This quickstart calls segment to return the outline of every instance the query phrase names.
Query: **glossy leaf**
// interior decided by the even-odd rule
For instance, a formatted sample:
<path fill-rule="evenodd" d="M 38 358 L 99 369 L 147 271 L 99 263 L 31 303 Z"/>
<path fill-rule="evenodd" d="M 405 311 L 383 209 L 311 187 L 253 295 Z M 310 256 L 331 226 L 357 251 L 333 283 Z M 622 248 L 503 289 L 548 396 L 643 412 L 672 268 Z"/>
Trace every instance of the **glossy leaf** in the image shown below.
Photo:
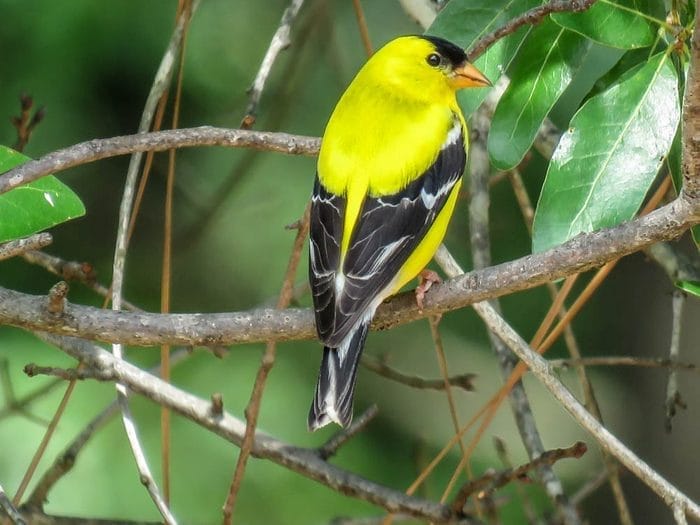
<path fill-rule="evenodd" d="M 700 297 L 700 282 L 696 281 L 680 281 L 675 284 L 678 288 L 686 292 L 694 295 Z"/>
<path fill-rule="evenodd" d="M 645 47 L 652 45 L 655 39 L 654 29 L 648 20 L 642 16 L 635 0 L 599 0 L 586 11 L 578 13 L 557 13 L 552 15 L 553 20 L 565 28 L 575 31 L 594 41 L 607 46 L 625 49 L 631 49 Z"/>
<path fill-rule="evenodd" d="M 502 170 L 508 170 L 518 165 L 533 143 L 538 130 L 550 110 L 570 83 L 589 47 L 587 40 L 578 34 L 567 30 L 550 21 L 545 21 L 531 31 L 518 54 L 518 60 L 510 74 L 511 82 L 499 102 L 494 114 L 488 138 L 488 149 L 493 165 Z"/>
<path fill-rule="evenodd" d="M 0 195 L 0 242 L 24 237 L 85 214 L 84 206 L 76 194 L 69 188 L 53 176 L 47 176 L 29 184 L 18 187 L 6 193 Z M 5 146 L 0 146 L 0 174 L 29 160 L 29 158 Z"/>
<path fill-rule="evenodd" d="M 468 50 L 480 38 L 503 25 L 507 21 L 531 8 L 541 3 L 537 0 L 451 0 L 438 15 L 426 34 L 443 37 Z M 494 83 L 506 70 L 530 28 L 524 27 L 514 33 L 498 41 L 475 61 L 475 65 Z M 462 90 L 458 93 L 458 99 L 465 116 L 469 117 L 485 98 L 489 90 L 481 88 Z"/>
<path fill-rule="evenodd" d="M 678 125 L 680 115 L 677 84 L 675 72 L 665 54 L 658 54 L 628 77 L 605 92 L 588 100 L 572 119 L 569 129 L 564 133 L 552 157 L 537 207 L 533 229 L 533 251 L 541 251 L 561 243 L 580 233 L 618 224 L 634 217 L 669 150 Z"/>

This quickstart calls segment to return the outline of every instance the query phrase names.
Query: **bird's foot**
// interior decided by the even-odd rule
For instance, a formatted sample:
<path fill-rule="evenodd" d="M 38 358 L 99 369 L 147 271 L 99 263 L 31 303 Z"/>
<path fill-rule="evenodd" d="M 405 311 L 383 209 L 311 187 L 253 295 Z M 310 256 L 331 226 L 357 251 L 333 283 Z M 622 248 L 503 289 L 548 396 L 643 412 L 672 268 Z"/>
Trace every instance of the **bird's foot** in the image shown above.
<path fill-rule="evenodd" d="M 416 301 L 418 307 L 421 312 L 423 309 L 423 302 L 425 295 L 434 283 L 441 283 L 442 279 L 440 277 L 435 271 L 424 269 L 419 275 L 419 284 L 415 291 Z"/>

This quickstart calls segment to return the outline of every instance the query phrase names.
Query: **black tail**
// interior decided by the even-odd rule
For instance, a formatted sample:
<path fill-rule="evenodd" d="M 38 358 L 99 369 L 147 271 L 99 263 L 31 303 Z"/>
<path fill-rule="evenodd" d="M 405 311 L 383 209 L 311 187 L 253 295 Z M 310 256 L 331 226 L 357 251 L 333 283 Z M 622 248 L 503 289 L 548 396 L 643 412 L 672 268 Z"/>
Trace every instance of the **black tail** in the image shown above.
<path fill-rule="evenodd" d="M 308 417 L 308 429 L 313 431 L 330 423 L 335 422 L 343 427 L 349 425 L 352 419 L 353 400 L 358 364 L 364 345 L 369 325 L 368 321 L 360 325 L 347 337 L 345 342 L 338 348 L 325 347 L 320 369 L 314 397 Z"/>

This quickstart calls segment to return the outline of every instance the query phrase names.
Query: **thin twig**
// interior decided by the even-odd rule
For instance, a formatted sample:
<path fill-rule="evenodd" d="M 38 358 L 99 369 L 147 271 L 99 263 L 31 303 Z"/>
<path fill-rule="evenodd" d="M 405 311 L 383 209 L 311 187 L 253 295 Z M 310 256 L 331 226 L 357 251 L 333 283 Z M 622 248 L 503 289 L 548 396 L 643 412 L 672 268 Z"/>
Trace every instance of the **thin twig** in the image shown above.
<path fill-rule="evenodd" d="M 168 154 L 168 165 L 164 205 L 163 238 L 163 246 L 161 280 L 161 313 L 170 312 L 172 247 L 173 199 L 175 179 L 176 149 L 169 149 Z M 192 13 L 192 0 L 178 1 L 177 17 L 185 16 L 179 60 L 172 119 L 172 129 L 177 129 L 179 125 L 184 68 L 188 31 Z M 170 461 L 171 457 L 171 424 L 170 412 L 166 407 L 161 407 L 161 468 L 163 488 L 163 495 L 166 505 L 170 505 L 171 481 Z M 161 355 L 161 377 L 166 382 L 170 382 L 170 358 L 171 346 L 162 344 L 160 351 Z M 161 96 L 159 103 L 160 107 L 164 107 L 164 102 L 167 98 L 167 89 Z M 133 229 L 134 222 L 130 221 L 129 231 Z M 135 210 L 132 219 L 137 214 Z"/>
<path fill-rule="evenodd" d="M 407 496 L 400 491 L 388 488 L 324 461 L 315 449 L 297 447 L 256 430 L 251 453 L 254 457 L 265 458 L 347 495 L 373 503 L 390 512 L 404 513 L 438 523 L 477 524 L 476 520 L 456 516 L 449 507 L 431 501 Z M 57 336 L 44 333 L 41 338 L 61 348 L 66 353 L 92 367 L 113 373 L 114 380 L 124 384 L 133 392 L 143 395 L 156 403 L 167 406 L 174 411 L 240 447 L 245 434 L 245 423 L 226 412 L 218 416 L 211 415 L 211 402 L 207 399 L 201 399 L 170 384 L 164 383 L 158 378 L 125 361 L 116 359 L 112 354 L 89 342 L 72 337 Z"/>
<path fill-rule="evenodd" d="M 396 382 L 416 389 L 443 390 L 447 387 L 444 379 L 427 379 L 420 377 L 405 374 L 389 366 L 385 359 L 380 359 L 364 353 L 361 359 L 361 364 L 366 368 L 376 373 L 381 376 Z M 447 384 L 450 386 L 460 388 L 466 391 L 471 391 L 475 390 L 473 382 L 477 374 L 466 373 L 447 377 Z"/>
<path fill-rule="evenodd" d="M 20 97 L 20 115 L 10 119 L 17 132 L 17 140 L 14 147 L 16 151 L 22 152 L 28 143 L 35 127 L 42 121 L 45 116 L 45 109 L 42 105 L 32 116 L 31 111 L 34 105 L 34 101 L 32 97 L 27 94 L 22 94 Z"/>
<path fill-rule="evenodd" d="M 377 404 L 373 404 L 358 417 L 354 418 L 351 424 L 346 428 L 341 429 L 337 432 L 318 449 L 319 456 L 326 460 L 335 455 L 339 449 L 353 437 L 366 428 L 370 421 L 375 418 L 379 411 Z"/>
<path fill-rule="evenodd" d="M 127 172 L 126 180 L 119 210 L 117 236 L 113 261 L 112 290 L 112 311 L 119 311 L 122 307 L 122 295 L 129 226 L 137 179 L 143 153 L 137 152 L 132 155 Z M 138 129 L 140 133 L 147 132 L 150 128 L 156 109 L 163 94 L 170 84 L 174 70 L 176 59 L 181 54 L 185 31 L 194 12 L 199 4 L 199 0 L 194 0 L 190 10 L 185 9 L 178 17 L 176 27 L 157 71 L 143 110 Z M 151 473 L 145 453 L 139 439 L 135 423 L 128 404 L 128 391 L 124 385 L 116 382 L 117 398 L 119 400 L 125 432 L 134 456 L 141 481 L 167 524 L 172 524 L 176 522 Z M 123 357 L 123 348 L 121 344 L 112 344 L 112 352 L 118 360 Z"/>
<path fill-rule="evenodd" d="M 545 359 L 531 349 L 523 339 L 484 301 L 473 306 L 476 311 L 493 331 L 511 348 L 540 381 L 579 424 L 592 435 L 605 450 L 615 457 L 629 470 L 648 486 L 669 505 L 678 504 L 689 515 L 700 521 L 700 506 L 694 502 L 670 483 L 636 455 L 594 418 L 576 399 L 557 377 Z"/>
<path fill-rule="evenodd" d="M 272 39 L 249 91 L 250 98 L 245 115 L 242 120 L 240 126 L 243 129 L 248 129 L 254 125 L 257 117 L 257 109 L 266 83 L 273 66 L 278 56 L 281 51 L 288 48 L 291 43 L 290 35 L 291 33 L 291 27 L 298 13 L 305 0 L 291 0 L 290 4 L 284 11 L 279 25 Z"/>
<path fill-rule="evenodd" d="M 572 495 L 571 499 L 572 503 L 579 505 L 587 498 L 590 496 L 599 488 L 609 480 L 609 475 L 607 469 L 603 469 L 600 473 L 585 483 Z"/>
<path fill-rule="evenodd" d="M 496 472 L 491 472 L 465 484 L 454 498 L 452 506 L 453 510 L 460 512 L 466 503 L 469 496 L 481 491 L 490 492 L 500 488 L 513 481 L 525 479 L 529 471 L 536 469 L 540 470 L 543 465 L 551 466 L 562 459 L 569 458 L 581 458 L 587 450 L 586 444 L 579 441 L 570 447 L 547 450 L 530 462 L 515 468 L 511 468 Z"/>
<path fill-rule="evenodd" d="M 231 525 L 236 499 L 241 486 L 248 458 L 252 450 L 260 407 L 267 377 L 274 364 L 276 353 L 276 341 L 269 341 L 266 346 L 254 384 L 249 402 L 245 409 L 246 423 L 246 430 L 230 487 L 223 509 L 223 519 L 224 525 Z M 293 294 L 293 286 L 303 247 L 309 232 L 310 222 L 310 201 L 306 207 L 294 241 L 277 304 L 277 309 L 282 309 L 288 306 Z"/>
<path fill-rule="evenodd" d="M 41 508 L 48 497 L 50 491 L 56 483 L 72 469 L 76 462 L 80 453 L 91 437 L 117 414 L 119 410 L 119 402 L 114 400 L 89 422 L 81 432 L 67 445 L 37 482 L 32 492 L 26 500 L 26 504 L 31 508 Z M 180 348 L 173 352 L 170 365 L 174 366 L 192 354 L 187 349 Z M 148 371 L 152 374 L 158 374 L 161 367 L 156 367 Z"/>
<path fill-rule="evenodd" d="M 480 140 L 473 141 L 470 150 L 470 181 L 469 226 L 474 269 L 482 269 L 491 266 L 489 219 L 490 198 L 488 185 L 490 170 L 489 156 L 486 147 L 486 142 L 490 127 L 490 118 L 478 111 L 472 119 L 471 125 Z M 544 452 L 544 446 L 531 408 L 529 399 L 521 381 L 517 381 L 508 394 L 510 404 L 522 442 L 531 460 L 541 456 Z M 566 525 L 577 525 L 582 522 L 577 510 L 569 501 L 559 478 L 549 464 L 543 462 L 538 468 L 538 473 L 546 493 Z M 489 333 L 491 346 L 498 360 L 504 381 L 511 375 L 517 363 L 517 359 L 500 339 Z M 503 94 L 494 89 L 487 98 L 497 99 Z M 496 311 L 500 311 L 498 300 L 492 300 L 490 304 Z"/>
<path fill-rule="evenodd" d="M 595 366 L 625 366 L 636 367 L 659 368 L 667 368 L 675 370 L 684 370 L 696 373 L 700 373 L 700 367 L 693 363 L 680 362 L 666 358 L 646 358 L 634 356 L 613 356 L 605 357 L 602 356 L 598 357 L 592 357 L 572 359 L 557 359 L 549 360 L 550 365 L 555 368 L 567 368 L 575 366 L 582 366 L 586 367 Z"/>
<path fill-rule="evenodd" d="M 680 341 L 682 322 L 683 309 L 686 299 L 685 294 L 679 290 L 675 290 L 673 294 L 672 303 L 672 329 L 669 356 L 670 363 L 677 363 L 680 355 Z M 678 379 L 677 368 L 671 367 L 669 372 L 666 389 L 665 406 L 665 427 L 667 432 L 671 432 L 672 428 L 672 420 L 676 413 L 677 408 L 685 409 L 687 406 L 683 400 L 678 387 Z"/>
<path fill-rule="evenodd" d="M 19 505 L 22 500 L 23 496 L 54 433 L 69 401 L 76 384 L 76 381 L 71 381 L 68 385 L 60 402 L 48 425 L 43 437 L 29 464 L 26 471 L 14 496 L 13 501 L 14 505 Z"/>
<path fill-rule="evenodd" d="M 433 316 L 428 319 L 430 327 L 431 335 L 438 363 L 443 380 L 451 419 L 455 433 L 458 434 L 461 426 L 453 394 L 449 384 L 449 371 L 443 345 L 441 336 L 439 330 L 439 324 L 442 316 Z M 464 465 L 464 469 L 468 479 L 472 478 L 471 466 L 469 461 L 470 454 L 461 437 L 458 442 Z M 475 499 L 474 504 L 479 512 L 479 516 L 482 516 L 479 501 Z M 456 510 L 461 512 L 461 508 Z"/>
<path fill-rule="evenodd" d="M 23 371 L 27 376 L 32 377 L 42 375 L 53 376 L 68 381 L 75 381 L 89 379 L 94 379 L 104 381 L 110 380 L 112 376 L 103 372 L 102 370 L 93 369 L 85 367 L 69 368 L 70 369 L 55 367 L 42 366 L 32 363 L 30 363 L 24 366 Z"/>
<path fill-rule="evenodd" d="M 27 523 L 22 515 L 12 502 L 6 493 L 1 484 L 0 487 L 0 507 L 9 518 L 11 523 L 15 525 L 26 525 Z"/>
<path fill-rule="evenodd" d="M 549 315 L 556 312 L 562 322 L 567 317 L 568 311 L 564 305 L 564 301 L 579 274 L 567 278 L 560 290 L 554 283 L 547 283 L 547 288 L 552 299 L 553 304 L 546 317 L 541 324 L 531 343 L 533 348 L 537 348 L 553 320 Z M 621 525 L 633 525 L 632 518 L 620 479 L 620 472 L 617 462 L 603 450 L 603 459 L 620 520 Z M 534 219 L 534 209 L 520 174 L 518 170 L 513 170 L 508 174 L 528 231 L 532 236 L 532 227 Z M 585 406 L 602 424 L 602 413 L 598 404 L 592 384 L 589 380 L 585 366 L 578 364 L 575 369 L 583 393 Z M 581 360 L 581 354 L 571 325 L 567 324 L 564 330 L 564 340 L 570 355 L 575 360 Z"/>
<path fill-rule="evenodd" d="M 368 57 L 373 54 L 373 49 L 364 13 L 360 0 L 353 0 L 353 6 L 361 38 L 365 52 Z"/>
<path fill-rule="evenodd" d="M 471 48 L 468 53 L 469 60 L 473 62 L 493 44 L 497 41 L 514 32 L 524 25 L 535 25 L 539 23 L 546 17 L 555 12 L 580 12 L 589 8 L 597 0 L 551 0 L 547 3 L 533 8 L 514 18 L 496 30 L 479 39 Z"/>
<path fill-rule="evenodd" d="M 34 234 L 25 238 L 17 239 L 1 244 L 0 245 L 0 260 L 8 259 L 25 253 L 29 251 L 43 248 L 51 244 L 53 240 L 51 234 L 44 232 L 42 233 Z"/>
<path fill-rule="evenodd" d="M 521 507 L 528 524 L 535 525 L 538 521 L 531 499 L 527 492 L 520 483 L 516 483 L 514 486 L 520 500 Z M 492 440 L 496 451 L 502 464 L 509 469 L 513 469 L 513 464 L 509 456 L 505 441 L 495 435 Z"/>

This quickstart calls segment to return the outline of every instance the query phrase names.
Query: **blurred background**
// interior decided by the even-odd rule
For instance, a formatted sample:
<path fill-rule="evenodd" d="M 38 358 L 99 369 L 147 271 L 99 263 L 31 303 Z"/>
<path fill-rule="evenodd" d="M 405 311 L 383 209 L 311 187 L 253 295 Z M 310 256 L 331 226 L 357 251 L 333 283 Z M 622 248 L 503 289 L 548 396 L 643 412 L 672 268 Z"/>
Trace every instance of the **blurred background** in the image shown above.
<path fill-rule="evenodd" d="M 13 146 L 17 138 L 9 119 L 19 113 L 19 94 L 26 93 L 47 110 L 24 152 L 33 158 L 84 140 L 134 133 L 155 72 L 173 28 L 175 0 L 123 0 L 116 5 L 89 0 L 23 2 L 0 0 L 0 143 Z M 312 187 L 316 159 L 220 148 L 203 148 L 178 151 L 174 212 L 172 312 L 234 311 L 275 304 L 295 234 L 284 227 L 300 218 Z M 262 98 L 255 129 L 319 136 L 336 101 L 365 58 L 352 3 L 346 0 L 307 0 L 293 27 L 291 47 L 278 58 Z M 180 126 L 238 126 L 248 103 L 247 92 L 288 1 L 240 2 L 206 0 L 193 18 L 187 42 Z M 590 372 L 607 427 L 692 498 L 699 499 L 700 382 L 696 372 L 680 372 L 680 390 L 689 407 L 675 418 L 672 434 L 664 432 L 665 369 L 591 368 Z M 361 369 L 357 391 L 355 414 L 377 402 L 380 413 L 367 429 L 343 447 L 334 462 L 378 482 L 404 490 L 453 434 L 445 393 L 411 389 Z M 670 342 L 672 284 L 662 270 L 639 253 L 623 261 L 572 325 L 585 355 L 665 356 Z M 141 520 L 159 519 L 139 480 L 119 419 L 114 419 L 84 448 L 74 468 L 51 492 L 47 513 Z M 238 523 L 326 523 L 336 517 L 382 515 L 373 505 L 346 497 L 268 462 L 250 460 L 235 514 Z M 91 262 L 101 282 L 109 284 L 118 208 L 129 158 L 119 157 L 60 174 L 86 203 L 87 216 L 53 229 L 54 243 L 46 251 L 66 259 Z M 172 498 L 174 513 L 185 523 L 218 523 L 239 449 L 182 418 L 173 416 Z M 259 427 L 297 446 L 319 446 L 334 432 L 331 428 L 310 435 L 306 429 L 306 417 L 322 350 L 316 342 L 282 343 L 264 395 Z M 127 260 L 125 297 L 147 310 L 159 310 L 164 195 L 167 155 L 157 155 Z M 476 392 L 455 391 L 462 424 L 501 386 L 500 373 L 481 322 L 469 308 L 445 315 L 440 326 L 451 374 L 476 373 Z M 239 345 L 220 360 L 201 349 L 173 370 L 173 383 L 203 398 L 221 391 L 228 411 L 242 418 L 262 352 L 262 345 Z M 64 391 L 62 384 L 27 407 L 27 413 L 3 414 L 0 420 L 0 484 L 13 495 Z M 595 444 L 530 376 L 524 380 L 546 448 L 564 447 L 583 439 L 590 447 L 584 459 L 562 461 L 555 467 L 572 494 L 602 470 Z M 369 336 L 366 351 L 408 374 L 439 378 L 439 370 L 427 320 Z M 2 388 L 20 398 L 51 380 L 43 377 L 28 379 L 21 371 L 26 363 L 73 367 L 70 359 L 21 330 L 0 326 L 0 356 L 9 371 Z M 493 185 L 491 211 L 493 262 L 502 262 L 530 253 L 530 241 L 509 183 Z M 72 438 L 115 396 L 113 384 L 79 383 L 38 471 L 42 473 Z M 475 474 L 502 466 L 491 441 L 494 435 L 504 439 L 514 464 L 528 460 L 506 403 L 479 446 L 472 466 Z M 395 1 L 362 2 L 374 48 L 398 35 L 422 32 Z M 553 114 L 556 123 L 564 127 L 595 80 L 619 58 L 619 51 L 598 48 Z M 551 303 L 545 289 L 538 289 L 503 298 L 504 315 L 526 339 L 531 337 Z M 0 262 L 0 286 L 42 295 L 59 279 L 21 260 Z M 637 523 L 673 523 L 665 506 L 632 475 L 622 478 Z M 153 471 L 159 472 L 159 407 L 135 396 L 132 403 Z M 445 242 L 464 267 L 470 268 L 466 198 L 461 200 Z M 700 333 L 698 301 L 689 298 L 684 315 L 680 358 L 694 362 Z M 590 523 L 615 523 L 617 519 L 609 489 L 605 485 L 581 504 Z M 460 456 L 454 451 L 421 490 L 419 495 L 438 499 Z M 523 505 L 512 485 L 500 491 L 503 523 L 521 523 Z M 524 174 L 531 198 L 536 201 L 546 163 L 535 155 Z M 157 348 L 131 348 L 128 358 L 144 368 L 158 362 Z M 70 291 L 71 302 L 101 306 L 102 299 L 76 283 Z M 539 485 L 523 485 L 542 517 L 552 509 Z M 297 277 L 299 307 L 310 304 L 305 288 L 306 254 Z M 559 342 L 547 356 L 566 357 L 566 349 Z M 576 394 L 579 390 L 572 372 L 561 372 Z"/>

